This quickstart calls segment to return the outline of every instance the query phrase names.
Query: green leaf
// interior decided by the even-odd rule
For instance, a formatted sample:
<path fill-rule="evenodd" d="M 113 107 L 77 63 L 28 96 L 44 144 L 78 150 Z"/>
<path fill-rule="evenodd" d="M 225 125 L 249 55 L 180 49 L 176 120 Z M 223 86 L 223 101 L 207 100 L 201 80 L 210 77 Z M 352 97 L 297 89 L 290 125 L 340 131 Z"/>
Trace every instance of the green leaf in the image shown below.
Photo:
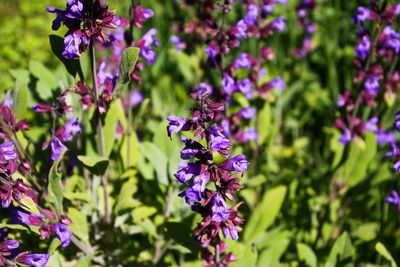
<path fill-rule="evenodd" d="M 17 201 L 23 206 L 23 208 L 31 213 L 38 214 L 40 214 L 40 212 L 36 204 L 30 197 L 24 196 L 22 198 Z"/>
<path fill-rule="evenodd" d="M 96 175 L 100 175 L 104 174 L 108 166 L 109 162 L 110 161 L 106 158 L 97 156 L 86 156 L 80 155 L 77 157 L 79 161 L 83 163 L 83 164 L 91 173 Z"/>
<path fill-rule="evenodd" d="M 57 57 L 64 65 L 68 72 L 70 74 L 74 77 L 76 77 L 76 75 L 79 75 L 80 79 L 84 81 L 84 77 L 80 63 L 78 59 L 67 59 L 62 56 L 62 52 L 64 48 L 64 40 L 65 39 L 60 36 L 56 35 L 49 35 L 49 39 L 52 51 Z"/>
<path fill-rule="evenodd" d="M 230 244 L 228 245 L 230 249 L 237 258 L 238 260 L 234 262 L 230 266 L 234 267 L 251 266 L 256 266 L 257 258 L 257 253 L 253 250 L 251 245 L 246 245 L 236 242 L 230 242 L 233 240 L 229 240 Z"/>
<path fill-rule="evenodd" d="M 325 265 L 325 267 L 346 266 L 351 267 L 349 266 L 354 266 L 355 250 L 352 244 L 348 234 L 347 232 L 344 232 L 335 242 L 330 252 L 329 256 Z"/>
<path fill-rule="evenodd" d="M 68 208 L 68 217 L 71 219 L 72 223 L 68 227 L 78 238 L 84 242 L 84 243 L 89 244 L 89 227 L 86 216 L 84 213 L 77 209 L 73 208 Z"/>
<path fill-rule="evenodd" d="M 283 255 L 287 248 L 290 242 L 289 239 L 283 239 L 276 242 L 275 242 L 273 246 L 269 247 L 261 252 L 260 256 L 257 262 L 257 267 L 272 267 L 279 266 L 280 264 L 280 259 Z M 250 265 L 245 265 L 248 266 Z"/>
<path fill-rule="evenodd" d="M 53 254 L 56 250 L 61 244 L 60 240 L 58 238 L 54 238 L 51 242 L 49 246 L 48 251 L 49 254 Z"/>
<path fill-rule="evenodd" d="M 355 142 L 351 142 L 349 155 L 344 167 L 344 174 L 342 178 L 344 182 L 348 182 L 349 186 L 352 187 L 356 185 L 360 182 L 367 177 L 367 171 L 369 167 L 371 162 L 374 158 L 376 154 L 377 150 L 377 143 L 375 134 L 371 132 L 367 132 L 365 136 L 365 145 Z"/>
<path fill-rule="evenodd" d="M 165 154 L 153 143 L 148 142 L 144 142 L 139 145 L 140 154 L 141 152 L 150 162 L 156 171 L 157 177 L 160 183 L 165 184 L 163 185 L 168 185 L 167 164 L 168 160 Z"/>
<path fill-rule="evenodd" d="M 115 215 L 118 215 L 123 210 L 132 208 L 138 205 L 138 201 L 133 200 L 133 194 L 135 194 L 136 193 L 138 188 L 137 185 L 136 177 L 130 177 L 122 186 L 120 192 L 116 201 L 115 207 L 113 211 Z"/>
<path fill-rule="evenodd" d="M 253 241 L 269 227 L 274 221 L 278 215 L 286 195 L 287 190 L 286 186 L 281 185 L 273 188 L 269 190 L 265 193 L 261 202 L 254 210 L 251 215 L 249 220 L 245 228 L 244 239 L 247 243 Z"/>
<path fill-rule="evenodd" d="M 103 129 L 104 138 L 105 146 L 105 154 L 104 156 L 108 158 L 112 151 L 113 147 L 115 143 L 115 133 L 118 121 L 119 115 L 118 109 L 119 109 L 118 105 L 122 105 L 120 101 L 113 101 L 110 105 L 105 117 Z"/>
<path fill-rule="evenodd" d="M 60 162 L 64 155 L 65 151 L 64 151 L 53 164 L 49 172 L 48 181 L 49 185 L 48 183 L 49 200 L 55 204 L 57 214 L 62 214 L 63 212 L 63 188 L 61 179 L 62 177 L 61 173 L 58 172 L 58 167 Z"/>
<path fill-rule="evenodd" d="M 28 89 L 27 84 L 28 83 L 17 80 L 14 89 L 14 95 L 13 93 L 14 101 L 14 106 L 13 106 L 17 121 L 18 121 L 25 118 L 28 106 Z"/>
<path fill-rule="evenodd" d="M 140 49 L 136 47 L 128 47 L 130 48 L 126 48 L 123 52 L 121 61 L 119 69 L 119 76 L 116 85 L 114 93 L 118 98 L 121 94 L 123 89 L 125 89 L 131 79 L 130 75 L 131 73 L 134 69 L 138 59 Z"/>
<path fill-rule="evenodd" d="M 396 267 L 398 266 L 396 262 L 390 253 L 386 248 L 381 242 L 378 242 L 375 246 L 375 250 L 386 259 L 391 263 L 391 267 Z"/>
<path fill-rule="evenodd" d="M 303 243 L 297 243 L 296 246 L 297 251 L 299 260 L 302 262 L 304 262 L 306 266 L 313 267 L 317 267 L 317 258 L 313 250 L 307 245 Z"/>
<path fill-rule="evenodd" d="M 6 224 L 0 223 L 0 229 L 6 228 L 16 230 L 21 230 L 28 231 L 29 229 L 25 226 L 18 224 Z"/>

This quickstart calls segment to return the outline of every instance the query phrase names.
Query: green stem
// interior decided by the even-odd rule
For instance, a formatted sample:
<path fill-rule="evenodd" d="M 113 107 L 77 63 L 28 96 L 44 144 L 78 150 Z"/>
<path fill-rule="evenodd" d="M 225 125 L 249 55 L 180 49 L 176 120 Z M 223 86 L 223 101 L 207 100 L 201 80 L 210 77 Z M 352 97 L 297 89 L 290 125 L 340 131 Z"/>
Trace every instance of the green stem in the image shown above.
<path fill-rule="evenodd" d="M 96 67 L 96 63 L 94 43 L 93 37 L 90 43 L 90 51 L 91 70 L 93 91 L 93 95 L 95 103 L 98 104 L 99 102 L 99 97 L 97 87 L 96 73 L 97 73 Z M 103 174 L 101 177 L 101 182 L 103 187 L 104 199 L 104 221 L 109 224 L 110 221 L 110 211 L 108 195 L 108 181 L 106 175 Z M 100 114 L 98 114 L 96 126 L 98 142 L 98 152 L 101 157 L 105 157 L 105 142 L 104 138 L 103 127 Z"/>

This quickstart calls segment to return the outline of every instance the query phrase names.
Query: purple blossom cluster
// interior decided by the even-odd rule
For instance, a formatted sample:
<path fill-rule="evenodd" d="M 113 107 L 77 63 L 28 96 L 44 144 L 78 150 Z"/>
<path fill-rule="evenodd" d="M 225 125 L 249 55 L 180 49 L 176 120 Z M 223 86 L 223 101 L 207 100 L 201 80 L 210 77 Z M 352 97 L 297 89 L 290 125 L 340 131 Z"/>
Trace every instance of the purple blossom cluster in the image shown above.
<path fill-rule="evenodd" d="M 51 158 L 54 162 L 59 158 L 62 153 L 67 151 L 68 149 L 65 144 L 72 141 L 74 137 L 77 133 L 82 133 L 82 129 L 78 121 L 76 117 L 71 119 L 67 122 L 61 127 L 56 130 L 53 125 L 50 141 L 46 141 L 43 145 L 43 150 L 50 146 L 51 150 Z M 52 105 L 41 103 L 36 104 L 32 108 L 33 111 L 39 113 L 48 113 L 54 122 L 55 118 L 64 116 L 71 111 L 71 107 L 67 104 L 66 99 L 69 89 L 61 93 L 56 99 Z"/>
<path fill-rule="evenodd" d="M 102 0 L 94 0 L 93 5 L 92 5 L 91 1 L 75 0 L 67 0 L 66 9 L 64 10 L 52 7 L 48 7 L 47 12 L 54 13 L 58 16 L 54 20 L 52 26 L 53 30 L 58 30 L 62 24 L 66 26 L 68 30 L 64 38 L 64 50 L 62 54 L 65 58 L 72 59 L 79 58 L 84 51 L 85 51 L 92 40 L 96 40 L 102 43 L 109 41 L 109 39 L 106 33 L 106 28 L 115 28 L 114 19 L 114 12 L 109 10 L 107 5 Z"/>
<path fill-rule="evenodd" d="M 378 98 L 384 98 L 389 105 L 393 104 L 393 98 L 398 90 L 399 86 L 399 72 L 395 71 L 400 50 L 400 34 L 395 30 L 394 25 L 395 18 L 400 14 L 400 4 L 386 5 L 376 1 L 371 1 L 370 7 L 358 7 L 355 15 L 353 21 L 358 27 L 357 35 L 359 36 L 359 40 L 355 48 L 355 56 L 354 65 L 357 71 L 356 75 L 354 79 L 354 84 L 357 89 L 351 91 L 346 89 L 338 99 L 336 104 L 342 109 L 342 117 L 336 120 L 335 125 L 341 131 L 340 142 L 346 144 L 356 138 L 362 138 L 367 130 L 375 133 L 379 144 L 392 143 L 396 140 L 392 132 L 384 130 L 381 124 L 377 108 Z M 371 108 L 376 110 L 372 116 L 363 120 L 359 114 L 362 110 L 362 106 Z"/>
<path fill-rule="evenodd" d="M 285 19 L 281 16 L 273 17 L 273 11 L 276 4 L 282 4 L 287 5 L 287 1 L 265 0 L 259 2 L 245 1 L 246 14 L 230 27 L 226 21 L 227 13 L 232 9 L 233 1 L 224 1 L 223 5 L 215 1 L 206 1 L 196 6 L 196 15 L 192 21 L 176 25 L 175 30 L 184 33 L 183 39 L 189 39 L 193 40 L 193 36 L 201 40 L 200 44 L 206 43 L 205 53 L 207 57 L 207 65 L 220 72 L 221 84 L 216 86 L 203 82 L 198 85 L 198 90 L 206 89 L 215 99 L 226 101 L 229 110 L 220 111 L 214 118 L 222 124 L 224 135 L 238 142 L 242 143 L 258 140 L 257 132 L 252 122 L 256 115 L 256 110 L 251 104 L 259 98 L 269 99 L 272 94 L 272 89 L 276 89 L 281 93 L 285 87 L 285 81 L 280 77 L 275 77 L 265 82 L 266 71 L 263 64 L 274 59 L 274 53 L 272 48 L 266 45 L 260 47 L 257 56 L 246 52 L 237 53 L 242 43 L 249 39 L 254 38 L 259 42 L 267 40 L 275 33 L 284 32 L 286 25 Z M 170 40 L 178 52 L 186 47 L 186 42 L 174 34 Z M 229 54 L 239 54 L 232 62 L 224 62 L 224 58 Z M 246 104 L 240 104 L 234 99 L 244 96 Z M 222 25 L 217 24 L 218 18 L 222 14 Z M 192 3 L 185 1 L 185 8 L 190 8 Z M 183 29 L 181 25 L 187 25 Z"/>
<path fill-rule="evenodd" d="M 203 219 L 195 231 L 195 236 L 205 250 L 203 254 L 203 260 L 206 266 L 224 266 L 236 259 L 232 253 L 225 254 L 217 263 L 215 255 L 222 255 L 226 249 L 226 244 L 222 241 L 220 231 L 225 238 L 239 239 L 238 233 L 241 229 L 242 220 L 238 215 L 238 209 L 240 203 L 230 208 L 227 202 L 235 203 L 235 192 L 241 188 L 240 183 L 234 172 L 245 174 L 249 164 L 244 155 L 231 156 L 231 142 L 223 132 L 223 128 L 216 123 L 215 119 L 219 112 L 223 111 L 225 107 L 222 102 L 213 102 L 209 97 L 209 91 L 205 88 L 196 90 L 191 97 L 198 103 L 192 112 L 192 117 L 188 119 L 173 116 L 168 118 L 169 124 L 167 128 L 168 135 L 172 139 L 172 134 L 190 131 L 194 133 L 194 138 L 189 138 L 182 134 L 180 138 L 184 145 L 181 154 L 181 158 L 186 161 L 180 164 L 175 176 L 185 187 L 179 194 L 193 210 L 201 215 Z"/>
<path fill-rule="evenodd" d="M 25 174 L 29 175 L 32 167 L 32 164 L 21 156 L 12 140 L 16 140 L 15 131 L 27 128 L 27 124 L 23 122 L 16 123 L 15 115 L 10 108 L 2 105 L 2 114 L 0 130 L 0 139 L 2 140 L 0 144 L 0 198 L 2 208 L 10 211 L 13 216 L 13 223 L 32 227 L 38 229 L 42 238 L 47 239 L 54 234 L 60 241 L 60 249 L 69 246 L 72 233 L 67 227 L 71 222 L 67 215 L 57 214 L 44 208 L 39 205 L 38 192 L 29 185 L 25 180 L 18 176 L 18 171 Z M 30 254 L 27 252 L 18 252 L 19 241 L 15 240 L 9 239 L 0 244 L 0 265 L 15 266 L 15 262 L 22 264 L 41 267 L 46 265 L 50 255 L 48 254 Z M 69 141 L 72 137 L 71 128 L 73 123 L 70 123 L 59 132 L 59 137 Z"/>
<path fill-rule="evenodd" d="M 312 37 L 316 30 L 316 26 L 312 19 L 313 12 L 317 6 L 316 0 L 302 0 L 300 4 L 296 7 L 299 27 L 303 29 L 304 33 L 304 37 L 303 39 L 302 46 L 294 49 L 294 53 L 297 57 L 301 58 L 305 58 L 314 48 L 313 47 Z"/>

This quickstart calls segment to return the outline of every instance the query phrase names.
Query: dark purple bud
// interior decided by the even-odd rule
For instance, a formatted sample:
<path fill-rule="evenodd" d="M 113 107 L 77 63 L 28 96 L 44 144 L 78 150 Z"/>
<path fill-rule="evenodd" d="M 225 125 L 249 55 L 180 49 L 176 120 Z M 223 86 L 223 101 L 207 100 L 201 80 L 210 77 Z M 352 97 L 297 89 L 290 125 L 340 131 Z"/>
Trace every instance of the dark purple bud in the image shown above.
<path fill-rule="evenodd" d="M 32 111 L 34 112 L 43 113 L 48 112 L 52 109 L 51 108 L 49 105 L 38 103 L 40 104 L 37 104 L 32 107 Z"/>

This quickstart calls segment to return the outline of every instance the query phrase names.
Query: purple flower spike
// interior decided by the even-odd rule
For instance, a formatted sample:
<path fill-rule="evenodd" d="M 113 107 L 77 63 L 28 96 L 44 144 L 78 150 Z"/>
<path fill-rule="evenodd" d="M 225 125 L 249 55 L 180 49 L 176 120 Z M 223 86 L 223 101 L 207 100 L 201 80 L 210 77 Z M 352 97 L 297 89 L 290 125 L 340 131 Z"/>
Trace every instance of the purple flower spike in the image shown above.
<path fill-rule="evenodd" d="M 385 198 L 385 202 L 395 205 L 396 208 L 399 213 L 400 213 L 400 197 L 398 193 L 394 190 L 392 190 L 391 195 Z"/>
<path fill-rule="evenodd" d="M 230 214 L 230 210 L 229 210 L 227 205 L 225 201 L 222 196 L 218 193 L 213 199 L 212 208 L 212 220 L 216 222 L 221 222 L 225 221 L 229 218 Z"/>
<path fill-rule="evenodd" d="M 60 247 L 63 248 L 67 247 L 70 243 L 71 241 L 72 231 L 69 230 L 66 225 L 59 223 L 58 223 L 54 225 L 54 232 L 57 236 L 61 243 Z"/>
<path fill-rule="evenodd" d="M 68 150 L 66 146 L 56 137 L 54 137 L 51 142 L 50 144 L 52 153 L 51 155 L 51 159 L 54 161 L 56 161 L 59 157 L 63 151 L 67 151 Z"/>
<path fill-rule="evenodd" d="M 247 170 L 249 163 L 244 155 L 240 154 L 228 160 L 227 165 L 227 169 L 229 170 L 233 170 L 242 173 L 242 177 L 244 173 Z"/>
<path fill-rule="evenodd" d="M 181 131 L 185 131 L 190 129 L 190 124 L 188 120 L 187 119 L 174 116 L 171 116 L 166 119 L 169 121 L 169 126 L 168 124 L 167 128 L 168 135 L 172 141 L 172 133 L 177 133 Z"/>

